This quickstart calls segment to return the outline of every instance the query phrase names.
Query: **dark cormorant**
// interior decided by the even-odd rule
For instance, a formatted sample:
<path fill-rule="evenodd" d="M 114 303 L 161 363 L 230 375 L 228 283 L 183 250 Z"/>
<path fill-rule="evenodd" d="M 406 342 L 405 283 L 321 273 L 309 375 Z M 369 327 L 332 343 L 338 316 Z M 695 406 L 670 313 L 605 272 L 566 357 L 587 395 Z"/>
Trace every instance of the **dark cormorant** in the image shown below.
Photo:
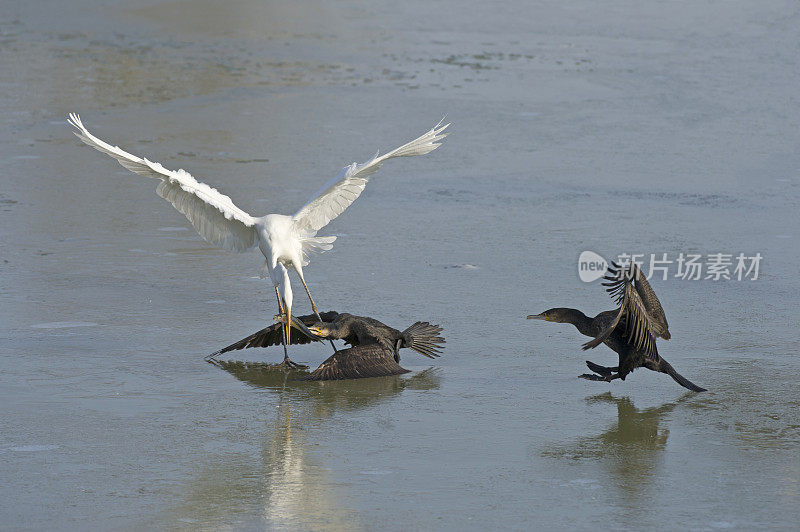
<path fill-rule="evenodd" d="M 635 263 L 623 268 L 613 262 L 604 278 L 608 281 L 603 283 L 609 293 L 616 298 L 619 305 L 617 310 L 601 312 L 593 318 L 588 317 L 578 310 L 569 308 L 554 308 L 537 315 L 528 315 L 527 319 L 538 319 L 574 325 L 580 333 L 595 338 L 582 346 L 584 350 L 593 348 L 603 343 L 619 354 L 619 365 L 615 367 L 606 367 L 586 361 L 587 366 L 594 374 L 582 374 L 581 378 L 598 381 L 610 381 L 617 378 L 624 380 L 626 375 L 638 367 L 644 367 L 651 370 L 668 374 L 681 385 L 693 391 L 701 392 L 706 390 L 694 384 L 676 372 L 672 366 L 657 353 L 656 338 L 670 339 L 667 321 L 660 302 L 648 282 Z"/>
<path fill-rule="evenodd" d="M 395 375 L 407 373 L 399 364 L 399 348 L 409 348 L 429 358 L 438 358 L 445 339 L 439 335 L 443 328 L 426 322 L 416 322 L 402 332 L 372 318 L 331 311 L 320 314 L 324 321 L 318 321 L 316 315 L 292 316 L 292 326 L 302 332 L 291 337 L 292 344 L 308 343 L 325 339 L 341 339 L 353 347 L 338 351 L 326 360 L 314 371 L 303 378 L 307 380 L 330 380 Z M 263 347 L 281 344 L 283 322 L 270 326 L 208 356 L 207 360 L 230 351 L 254 347 Z M 276 319 L 286 319 L 279 314 Z"/>

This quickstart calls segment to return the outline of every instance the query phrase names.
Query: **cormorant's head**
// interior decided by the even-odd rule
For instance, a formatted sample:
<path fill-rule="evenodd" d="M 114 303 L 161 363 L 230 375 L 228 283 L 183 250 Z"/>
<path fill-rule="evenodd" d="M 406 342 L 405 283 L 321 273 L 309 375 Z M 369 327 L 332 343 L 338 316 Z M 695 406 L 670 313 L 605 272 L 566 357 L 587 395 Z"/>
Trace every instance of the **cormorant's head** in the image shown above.
<path fill-rule="evenodd" d="M 528 315 L 526 319 L 534 319 L 555 322 L 563 323 L 568 322 L 566 310 L 569 310 L 564 308 L 553 308 L 536 315 Z"/>
<path fill-rule="evenodd" d="M 331 333 L 330 327 L 328 323 L 322 322 L 318 322 L 311 326 L 307 330 L 317 338 L 327 338 Z"/>

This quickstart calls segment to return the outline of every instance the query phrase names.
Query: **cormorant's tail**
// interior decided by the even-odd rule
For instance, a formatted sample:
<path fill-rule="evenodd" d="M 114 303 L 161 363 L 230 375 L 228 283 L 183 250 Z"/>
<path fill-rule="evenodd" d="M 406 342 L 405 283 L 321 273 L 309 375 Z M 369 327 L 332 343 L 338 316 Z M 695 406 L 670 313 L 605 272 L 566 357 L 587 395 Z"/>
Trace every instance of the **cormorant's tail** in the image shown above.
<path fill-rule="evenodd" d="M 404 342 L 402 347 L 407 347 L 427 357 L 432 358 L 439 357 L 445 340 L 439 333 L 443 330 L 440 326 L 431 324 L 427 322 L 416 322 L 401 333 Z"/>
<path fill-rule="evenodd" d="M 707 390 L 693 383 L 675 371 L 673 367 L 669 363 L 662 359 L 660 364 L 659 371 L 669 375 L 678 383 L 682 386 L 696 392 L 703 392 Z"/>

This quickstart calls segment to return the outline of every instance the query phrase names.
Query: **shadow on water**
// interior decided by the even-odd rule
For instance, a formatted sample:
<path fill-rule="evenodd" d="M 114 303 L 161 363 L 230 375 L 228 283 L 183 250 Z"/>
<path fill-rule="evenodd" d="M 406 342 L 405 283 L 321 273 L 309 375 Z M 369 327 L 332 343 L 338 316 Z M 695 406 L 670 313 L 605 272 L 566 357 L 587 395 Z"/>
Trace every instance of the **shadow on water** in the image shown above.
<path fill-rule="evenodd" d="M 191 529 L 201 523 L 204 528 L 217 529 L 221 527 L 320 530 L 355 530 L 363 528 L 356 511 L 348 507 L 347 480 L 337 479 L 332 471 L 321 464 L 320 453 L 312 452 L 320 439 L 314 433 L 335 414 L 367 408 L 392 398 L 406 389 L 425 390 L 439 388 L 441 377 L 438 368 L 429 368 L 413 375 L 359 379 L 342 381 L 312 382 L 291 380 L 304 373 L 277 370 L 272 365 L 237 362 L 219 362 L 218 366 L 249 386 L 273 391 L 279 400 L 264 422 L 266 429 L 254 444 L 261 449 L 254 455 L 251 447 L 240 453 L 215 453 L 213 463 L 204 464 L 200 473 L 189 483 L 190 489 L 186 499 L 169 513 L 176 526 Z"/>
<path fill-rule="evenodd" d="M 396 376 L 332 381 L 303 381 L 298 379 L 309 373 L 302 371 L 286 371 L 270 364 L 233 361 L 217 361 L 216 365 L 250 386 L 267 389 L 281 393 L 281 401 L 290 397 L 296 400 L 306 398 L 311 402 L 305 406 L 313 405 L 312 412 L 321 419 L 333 414 L 335 410 L 352 410 L 373 405 L 407 389 L 423 390 L 438 388 L 441 380 L 440 369 L 432 367 L 414 374 Z"/>
<path fill-rule="evenodd" d="M 615 404 L 617 408 L 617 422 L 604 432 L 596 436 L 581 438 L 577 443 L 563 446 L 552 446 L 542 451 L 542 456 L 546 457 L 573 460 L 591 460 L 600 464 L 609 477 L 610 482 L 601 481 L 602 485 L 616 486 L 619 490 L 619 500 L 625 501 L 633 507 L 640 507 L 640 499 L 653 479 L 658 475 L 661 467 L 663 451 L 666 447 L 669 431 L 663 424 L 664 417 L 671 412 L 682 402 L 696 395 L 692 392 L 688 392 L 675 401 L 658 406 L 645 409 L 637 409 L 629 397 L 614 397 L 609 391 L 586 399 L 590 405 L 607 404 Z"/>

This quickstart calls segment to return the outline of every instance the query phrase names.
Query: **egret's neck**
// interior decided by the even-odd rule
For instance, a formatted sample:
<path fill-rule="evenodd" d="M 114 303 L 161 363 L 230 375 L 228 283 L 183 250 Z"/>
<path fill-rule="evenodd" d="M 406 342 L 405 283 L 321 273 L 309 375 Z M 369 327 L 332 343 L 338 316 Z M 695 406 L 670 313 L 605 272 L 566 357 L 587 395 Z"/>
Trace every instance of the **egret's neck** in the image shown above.
<path fill-rule="evenodd" d="M 290 281 L 287 269 L 280 263 L 278 263 L 275 272 L 275 280 L 278 284 L 278 290 L 281 297 L 288 308 L 291 309 L 293 301 L 293 295 Z"/>

